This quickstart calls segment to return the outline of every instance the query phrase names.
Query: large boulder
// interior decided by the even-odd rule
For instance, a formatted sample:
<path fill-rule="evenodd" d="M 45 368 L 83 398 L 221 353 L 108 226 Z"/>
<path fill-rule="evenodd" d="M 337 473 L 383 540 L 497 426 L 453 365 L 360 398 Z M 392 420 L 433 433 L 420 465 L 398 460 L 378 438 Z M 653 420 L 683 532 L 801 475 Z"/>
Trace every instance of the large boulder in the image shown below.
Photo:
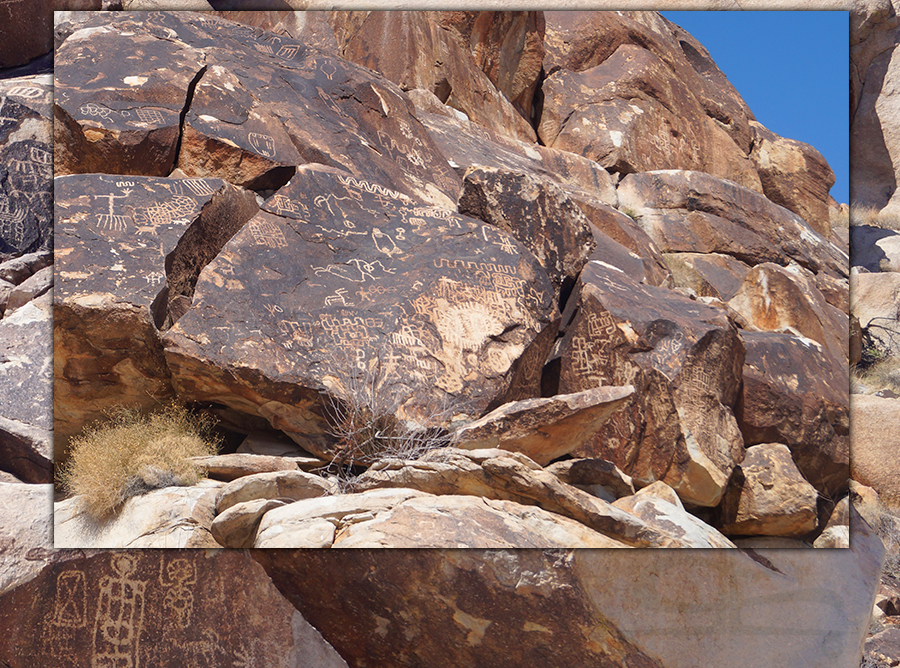
<path fill-rule="evenodd" d="M 850 472 L 850 424 L 849 391 L 846 365 L 826 354 L 808 340 L 788 334 L 769 332 L 745 332 L 743 338 L 746 349 L 741 397 L 735 411 L 746 446 L 768 443 L 787 444 L 802 476 L 823 495 L 832 497 L 846 489 Z"/>
<path fill-rule="evenodd" d="M 900 505 L 900 488 L 897 468 L 898 464 L 896 453 L 900 443 L 900 413 L 897 400 L 867 395 L 854 395 L 851 407 L 851 430 L 853 446 L 853 456 L 850 463 L 850 469 L 853 479 L 874 489 L 883 503 L 893 507 Z"/>
<path fill-rule="evenodd" d="M 626 175 L 618 187 L 619 208 L 633 213 L 642 227 L 663 252 L 697 252 L 726 254 L 751 265 L 768 262 L 786 266 L 791 260 L 815 273 L 825 272 L 837 277 L 846 277 L 849 273 L 849 262 L 846 254 L 824 238 L 799 216 L 772 202 L 761 194 L 732 182 L 694 171 L 665 170 Z"/>
<path fill-rule="evenodd" d="M 450 666 L 491 664 L 500 668 L 536 664 L 639 666 L 658 668 L 699 668 L 713 662 L 723 668 L 747 666 L 748 655 L 760 666 L 779 665 L 787 659 L 800 665 L 856 665 L 871 611 L 884 552 L 879 540 L 857 515 L 850 549 L 809 552 L 804 550 L 574 550 L 570 551 L 382 550 L 367 551 L 267 550 L 254 553 L 274 582 L 351 664 L 375 663 L 386 668 L 415 665 Z"/>
<path fill-rule="evenodd" d="M 391 402 L 400 417 L 424 422 L 449 403 L 453 414 L 475 417 L 506 401 L 539 395 L 540 371 L 556 332 L 557 314 L 555 296 L 544 270 L 533 256 L 504 231 L 448 211 L 419 205 L 404 195 L 329 167 L 301 166 L 292 181 L 264 204 L 262 209 L 203 271 L 196 285 L 193 307 L 164 335 L 166 359 L 178 394 L 189 400 L 213 402 L 266 419 L 312 453 L 331 459 L 335 453 L 319 392 L 326 389 L 345 402 Z M 378 398 L 364 392 L 366 383 L 374 385 Z"/>
<path fill-rule="evenodd" d="M 593 438 L 574 454 L 607 459 L 644 485 L 660 479 L 674 488 L 685 503 L 714 507 L 719 501 L 734 465 L 741 460 L 743 444 L 732 410 L 738 395 L 744 350 L 736 329 L 722 310 L 698 303 L 668 290 L 637 284 L 614 267 L 591 261 L 582 272 L 563 315 L 565 334 L 558 346 L 560 392 L 569 393 L 603 385 L 632 385 L 636 389 L 632 401 L 608 420 Z"/>
<path fill-rule="evenodd" d="M 159 339 L 159 330 L 169 326 L 188 307 L 200 269 L 211 260 L 229 237 L 258 209 L 254 196 L 215 179 L 171 179 L 101 175 L 71 175 L 56 178 L 55 190 L 57 211 L 56 270 L 59 279 L 54 292 L 55 384 L 55 422 L 58 440 L 76 433 L 88 422 L 101 418 L 107 408 L 125 405 L 150 407 L 173 394 Z"/>
<path fill-rule="evenodd" d="M 492 67 L 485 53 L 477 63 L 471 50 L 461 45 L 460 33 L 444 29 L 439 22 L 443 15 L 426 12 L 385 12 L 375 11 L 356 16 L 337 15 L 331 20 L 341 38 L 341 55 L 351 62 L 355 62 L 382 74 L 405 90 L 420 88 L 431 91 L 444 103 L 463 112 L 476 123 L 493 128 L 506 136 L 534 142 L 535 134 L 530 122 L 530 103 L 527 114 L 521 106 L 529 97 L 526 90 L 536 84 L 537 76 L 533 74 L 531 85 L 514 83 L 507 72 L 500 72 L 500 65 Z M 521 99 L 519 109 L 494 85 L 500 75 L 504 80 L 502 86 Z M 494 80 L 482 71 L 483 67 L 494 72 Z M 508 29 L 514 25 L 514 21 L 505 25 Z"/>
<path fill-rule="evenodd" d="M 52 32 L 53 26 L 53 12 L 56 3 L 52 0 L 41 0 L 30 2 L 12 0 L 4 3 L 0 11 L 0 68 L 9 68 L 26 63 L 52 50 L 53 44 Z"/>
<path fill-rule="evenodd" d="M 52 547 L 52 506 L 53 490 L 50 484 L 32 484 L 1 482 L 0 487 L 0 516 L 2 520 L 2 533 L 0 537 L 0 597 L 33 578 L 55 559 Z"/>

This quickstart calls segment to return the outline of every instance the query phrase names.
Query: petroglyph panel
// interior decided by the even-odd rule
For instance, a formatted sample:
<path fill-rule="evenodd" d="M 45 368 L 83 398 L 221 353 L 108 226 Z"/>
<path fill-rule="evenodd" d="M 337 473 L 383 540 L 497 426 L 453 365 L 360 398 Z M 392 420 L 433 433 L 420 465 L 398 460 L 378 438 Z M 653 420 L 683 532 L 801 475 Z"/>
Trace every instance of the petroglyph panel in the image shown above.
<path fill-rule="evenodd" d="M 149 668 L 178 665 L 199 668 L 290 668 L 313 661 L 327 646 L 321 641 L 296 646 L 291 625 L 296 611 L 281 597 L 261 568 L 248 555 L 229 551 L 198 551 L 98 552 L 86 557 L 76 553 L 48 567 L 34 580 L 0 597 L 0 609 L 17 613 L 0 617 L 0 657 L 11 668 L 28 668 L 41 665 L 62 668 Z M 241 586 L 235 590 L 233 583 L 239 579 Z"/>
<path fill-rule="evenodd" d="M 516 362 L 556 314 L 552 288 L 539 265 L 516 241 L 499 231 L 487 245 L 482 223 L 447 210 L 420 205 L 396 190 L 322 166 L 303 165 L 290 183 L 262 205 L 264 209 L 239 232 L 198 278 L 194 307 L 166 335 L 167 358 L 184 395 L 206 396 L 198 374 L 216 374 L 215 365 L 228 366 L 234 358 L 272 381 L 270 402 L 274 402 L 278 383 L 290 382 L 314 389 L 327 381 L 340 387 L 347 366 L 362 370 L 378 365 L 383 383 L 404 399 L 412 417 L 427 402 L 445 403 L 447 393 L 466 392 L 481 410 L 509 388 Z M 282 410 L 276 419 L 281 430 L 300 433 L 301 407 L 294 418 Z M 536 393 L 542 359 L 523 364 L 520 372 L 531 377 L 531 392 Z M 211 330 L 203 323 L 214 317 L 218 328 L 208 344 L 199 344 L 195 332 Z M 242 303 L 240 316 L 232 309 Z"/>

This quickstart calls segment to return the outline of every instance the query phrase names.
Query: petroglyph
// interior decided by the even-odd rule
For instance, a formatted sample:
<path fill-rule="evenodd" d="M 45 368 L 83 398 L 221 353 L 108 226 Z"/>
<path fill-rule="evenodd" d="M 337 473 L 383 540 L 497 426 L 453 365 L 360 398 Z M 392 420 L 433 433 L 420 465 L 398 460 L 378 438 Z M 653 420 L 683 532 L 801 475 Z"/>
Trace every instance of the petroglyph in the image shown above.
<path fill-rule="evenodd" d="M 292 60 L 296 56 L 300 49 L 299 45 L 285 45 L 280 48 L 275 55 L 285 60 Z"/>
<path fill-rule="evenodd" d="M 286 341 L 281 341 L 282 345 L 289 350 L 293 350 L 293 345 L 310 348 L 314 343 L 313 338 L 312 325 L 307 322 L 302 322 L 282 320 L 278 324 L 278 328 L 282 334 L 289 339 Z"/>
<path fill-rule="evenodd" d="M 327 296 L 325 300 L 325 305 L 330 306 L 339 303 L 344 306 L 348 305 L 346 298 L 347 292 L 346 288 L 343 287 L 336 290 L 334 295 Z"/>
<path fill-rule="evenodd" d="M 131 577 L 135 567 L 134 558 L 120 553 L 113 558 L 112 565 L 117 575 L 101 577 L 99 585 L 99 596 L 94 626 L 92 668 L 138 668 L 138 653 L 140 636 L 143 626 L 146 582 Z"/>
<path fill-rule="evenodd" d="M 163 225 L 170 224 L 196 212 L 198 208 L 197 202 L 192 198 L 185 196 L 175 196 L 170 199 L 156 205 L 134 211 L 134 220 L 137 225 Z M 190 222 L 186 220 L 182 222 Z"/>
<path fill-rule="evenodd" d="M 253 220 L 248 225 L 248 229 L 254 240 L 259 245 L 264 245 L 270 248 L 283 248 L 287 246 L 287 242 L 283 233 L 279 226 L 272 222 L 261 220 Z"/>
<path fill-rule="evenodd" d="M 330 264 L 325 267 L 312 267 L 317 276 L 327 273 L 346 280 L 357 283 L 363 283 L 367 280 L 377 280 L 375 274 L 379 270 L 385 274 L 394 274 L 397 270 L 394 268 L 385 267 L 380 260 L 368 261 L 357 258 L 349 260 L 346 264 Z M 352 269 L 347 265 L 352 265 Z"/>
<path fill-rule="evenodd" d="M 165 557 L 161 557 L 160 574 L 160 583 L 167 588 L 163 605 L 170 619 L 180 628 L 188 628 L 192 622 L 194 602 L 193 594 L 189 586 L 196 584 L 196 571 L 193 563 L 187 559 L 177 558 L 166 563 Z"/>
<path fill-rule="evenodd" d="M 390 189 L 378 184 L 348 176 L 338 176 L 337 179 L 343 186 L 372 194 L 381 195 L 389 198 L 393 200 L 398 200 L 404 203 L 411 203 L 414 201 L 409 197 L 399 192 Z M 441 211 L 440 209 L 429 209 L 426 211 Z M 414 208 L 413 213 L 418 210 Z"/>
<path fill-rule="evenodd" d="M 166 189 L 174 196 L 178 196 L 192 194 L 201 197 L 212 195 L 215 191 L 212 185 L 207 181 L 203 179 L 177 179 L 163 184 Z M 125 185 L 135 185 L 127 181 Z"/>
<path fill-rule="evenodd" d="M 270 201 L 270 205 L 277 210 L 279 214 L 289 213 L 296 214 L 301 218 L 308 218 L 309 212 L 305 204 L 301 202 L 295 201 L 281 194 L 275 194 Z"/>
<path fill-rule="evenodd" d="M 87 116 L 104 118 L 103 119 L 108 121 L 111 115 L 115 113 L 114 111 L 106 107 L 93 102 L 90 102 L 80 107 L 78 111 L 83 115 Z"/>
<path fill-rule="evenodd" d="M 248 139 L 252 147 L 259 153 L 265 157 L 270 158 L 275 156 L 275 145 L 274 138 L 270 135 L 254 132 L 250 132 L 248 135 Z"/>
<path fill-rule="evenodd" d="M 85 577 L 83 572 L 69 570 L 58 574 L 56 582 L 56 590 L 53 607 L 50 619 L 51 624 L 58 627 L 73 628 L 79 628 L 86 627 L 87 621 L 87 594 L 85 586 Z"/>
<path fill-rule="evenodd" d="M 112 193 L 105 195 L 93 195 L 92 197 L 96 199 L 101 199 L 106 198 L 108 201 L 108 214 L 99 214 L 97 218 L 97 225 L 100 229 L 104 229 L 112 231 L 124 231 L 127 227 L 130 216 L 115 214 L 113 200 L 118 199 L 127 199 L 133 191 L 129 189 L 124 189 L 121 195 L 116 195 Z"/>
<path fill-rule="evenodd" d="M 6 91 L 6 96 L 14 96 L 32 100 L 43 97 L 48 93 L 41 88 L 25 86 L 14 86 Z"/>
<path fill-rule="evenodd" d="M 138 108 L 135 112 L 140 122 L 150 124 L 162 124 L 164 121 L 162 114 L 158 111 L 154 109 Z"/>

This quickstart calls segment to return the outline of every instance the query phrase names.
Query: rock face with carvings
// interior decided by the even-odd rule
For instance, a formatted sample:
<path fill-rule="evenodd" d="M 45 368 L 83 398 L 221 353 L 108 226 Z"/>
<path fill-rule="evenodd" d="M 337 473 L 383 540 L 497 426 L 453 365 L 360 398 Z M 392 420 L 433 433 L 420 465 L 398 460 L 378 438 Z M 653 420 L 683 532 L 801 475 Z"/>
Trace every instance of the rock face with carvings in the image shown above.
<path fill-rule="evenodd" d="M 217 12 L 79 15 L 58 30 L 55 119 L 57 216 L 55 422 L 60 459 L 67 438 L 115 404 L 150 406 L 170 397 L 216 417 L 226 451 L 200 463 L 217 482 L 128 500 L 118 518 L 92 524 L 75 497 L 57 503 L 57 538 L 65 546 L 393 547 L 734 547 L 731 536 L 790 538 L 810 545 L 826 527 L 830 510 L 847 492 L 847 388 L 828 374 L 847 361 L 848 258 L 828 237 L 829 170 L 814 150 L 765 130 L 694 38 L 653 12 L 572 14 L 549 12 L 322 12 L 301 16 Z M 9 286 L 8 311 L 44 289 L 48 277 L 36 269 Z M 275 450 L 255 444 L 263 432 L 280 441 Z M 803 504 L 782 501 L 792 489 L 804 489 Z"/>

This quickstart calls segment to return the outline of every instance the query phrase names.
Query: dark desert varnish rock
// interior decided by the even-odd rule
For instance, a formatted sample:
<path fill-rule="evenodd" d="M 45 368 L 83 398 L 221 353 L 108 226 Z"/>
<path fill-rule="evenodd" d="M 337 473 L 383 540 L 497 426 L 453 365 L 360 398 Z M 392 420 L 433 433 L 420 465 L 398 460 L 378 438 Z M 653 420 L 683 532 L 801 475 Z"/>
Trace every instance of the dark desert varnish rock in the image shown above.
<path fill-rule="evenodd" d="M 573 392 L 603 385 L 634 385 L 636 392 L 633 401 L 610 418 L 592 440 L 575 454 L 607 459 L 644 484 L 660 479 L 673 487 L 687 504 L 716 506 L 733 467 L 742 457 L 742 439 L 731 409 L 737 398 L 744 350 L 737 331 L 723 311 L 693 301 L 664 289 L 638 285 L 617 269 L 592 261 L 586 266 L 563 314 L 564 336 L 559 346 L 559 392 Z"/>
<path fill-rule="evenodd" d="M 178 393 L 190 400 L 211 401 L 264 417 L 316 455 L 332 456 L 318 393 L 324 388 L 346 399 L 361 399 L 360 378 L 376 379 L 381 400 L 397 397 L 402 417 L 421 421 L 449 402 L 455 414 L 476 416 L 508 400 L 538 395 L 539 374 L 556 331 L 558 314 L 551 283 L 537 260 L 513 238 L 499 229 L 446 210 L 420 205 L 407 196 L 332 168 L 311 165 L 300 167 L 292 181 L 264 204 L 263 210 L 242 229 L 200 276 L 191 310 L 165 335 L 166 357 Z"/>
<path fill-rule="evenodd" d="M 52 249 L 51 183 L 53 167 L 53 151 L 51 133 L 51 110 L 52 88 L 48 77 L 28 77 L 0 81 L 0 261 L 26 253 Z"/>
<path fill-rule="evenodd" d="M 101 418 L 104 409 L 114 405 L 152 406 L 172 393 L 157 330 L 170 324 L 187 307 L 197 274 L 227 240 L 257 209 L 253 196 L 215 179 L 170 179 L 100 175 L 72 175 L 56 178 L 57 233 L 56 238 L 56 269 L 59 280 L 55 292 L 55 422 L 58 437 L 72 435 L 89 420 Z"/>
<path fill-rule="evenodd" d="M 849 454 L 849 385 L 846 367 L 813 341 L 792 335 L 772 332 L 744 332 L 743 339 L 746 347 L 741 398 L 735 412 L 747 446 L 775 442 L 786 444 L 801 474 L 824 496 L 833 496 L 846 489 L 850 473 Z"/>

